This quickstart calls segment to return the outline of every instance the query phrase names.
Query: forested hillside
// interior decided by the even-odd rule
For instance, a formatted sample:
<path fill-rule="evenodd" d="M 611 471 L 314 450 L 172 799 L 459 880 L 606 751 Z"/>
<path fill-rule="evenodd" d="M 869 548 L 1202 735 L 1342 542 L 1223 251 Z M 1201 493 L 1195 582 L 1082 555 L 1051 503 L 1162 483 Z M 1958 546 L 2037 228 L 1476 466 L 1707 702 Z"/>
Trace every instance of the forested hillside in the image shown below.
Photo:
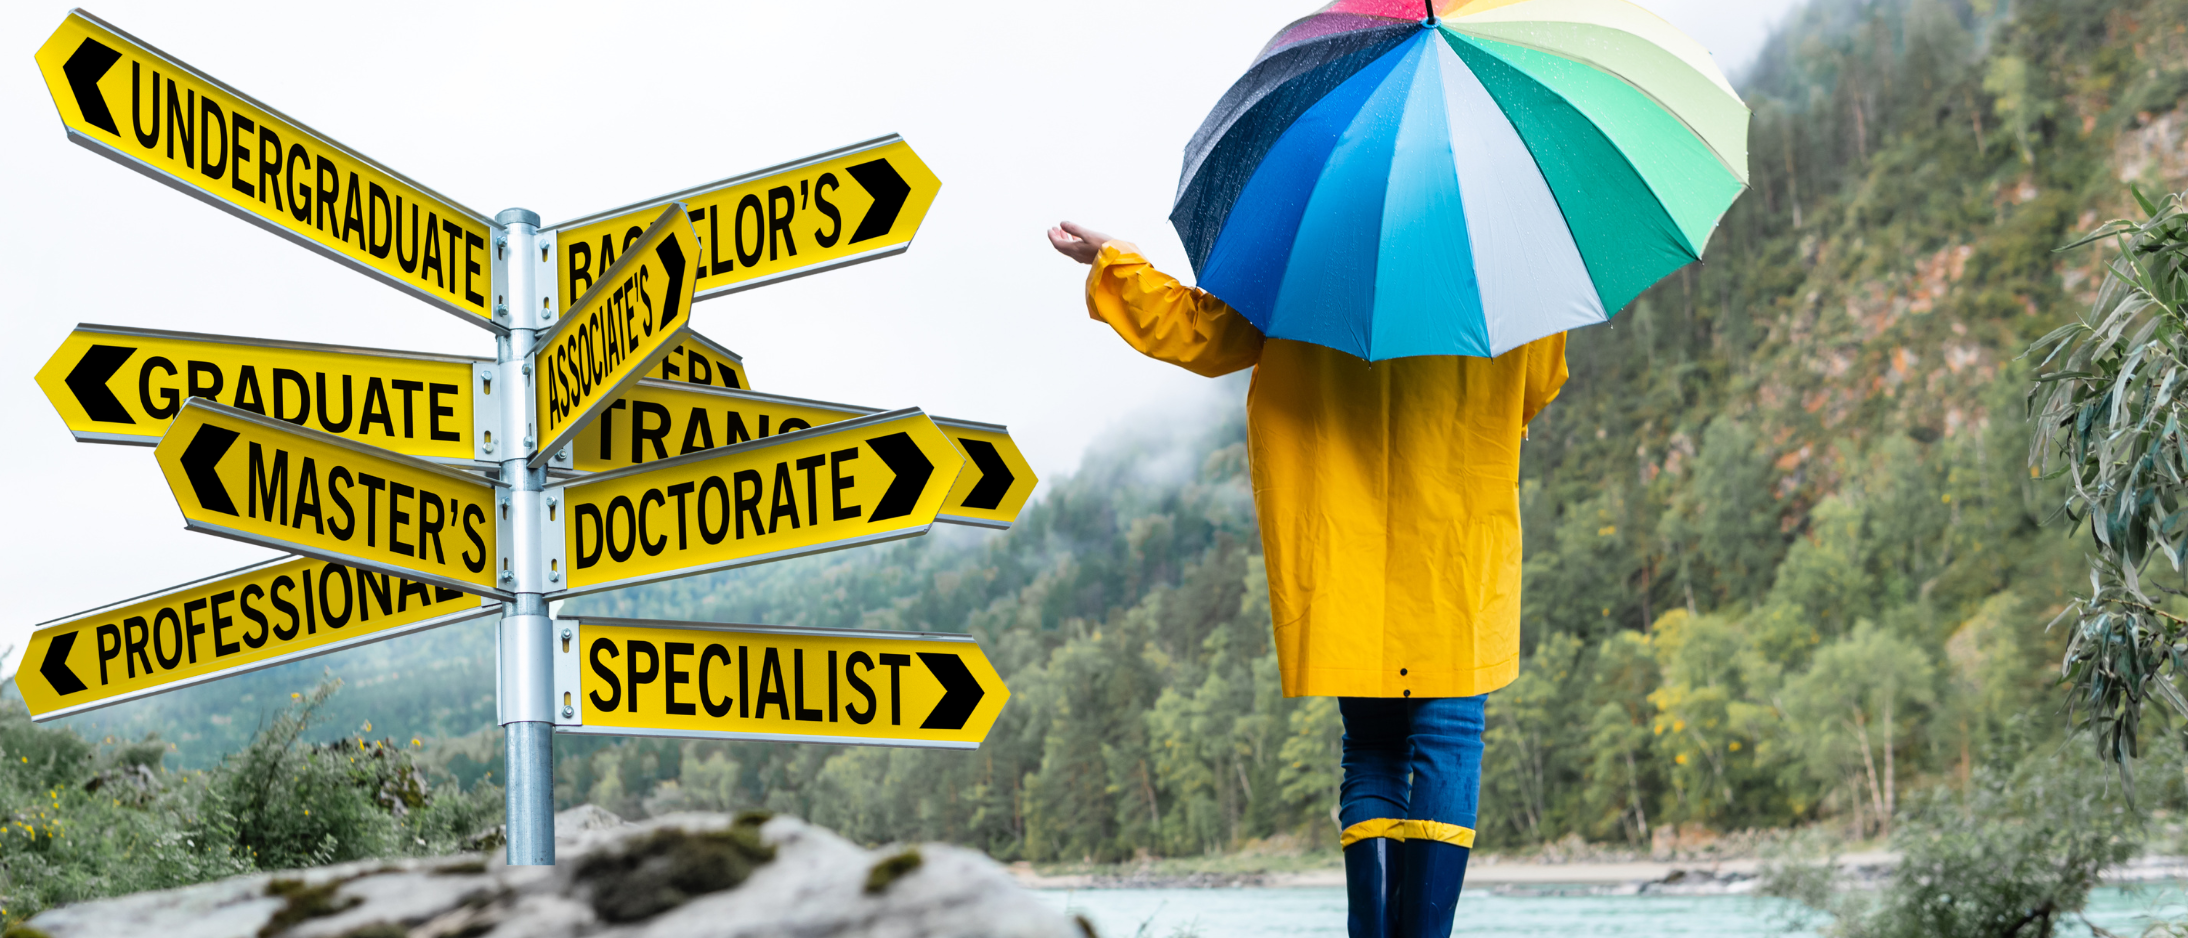
<path fill-rule="evenodd" d="M 1753 108 L 1750 187 L 1694 266 L 1652 289 L 1610 325 L 1576 332 L 1569 347 L 1572 382 L 1530 430 L 1520 492 L 1526 525 L 1525 668 L 1515 685 L 1492 696 L 1481 828 L 1490 847 L 1579 837 L 1645 844 L 1675 830 L 1830 824 L 1858 839 L 1883 830 L 1911 790 L 1963 782 L 1979 767 L 2059 742 L 2067 720 L 2053 680 L 2062 639 L 2043 628 L 2084 574 L 2081 551 L 2063 525 L 2042 526 L 2059 495 L 2029 478 L 2025 346 L 2086 307 L 2101 276 L 2101 251 L 2053 252 L 2078 232 L 2133 210 L 2125 184 L 2188 189 L 2188 8 L 2174 0 L 1818 0 L 1782 29 L 1740 87 Z M 1007 534 L 953 531 L 906 543 L 653 586 L 580 602 L 592 613 L 820 626 L 966 631 L 976 634 L 1015 694 L 987 743 L 976 753 L 662 741 L 559 740 L 558 797 L 635 815 L 687 806 L 789 810 L 863 840 L 954 839 L 1014 860 L 1212 853 L 1278 833 L 1332 845 L 1338 726 L 1333 702 L 1280 696 L 1244 457 L 1241 381 L 1220 383 L 1206 420 L 1139 421 L 1096 448 Z M 183 761 L 206 765 L 250 732 L 255 706 L 284 702 L 328 665 L 347 680 L 330 733 L 369 717 L 394 734 L 459 734 L 492 721 L 490 629 L 467 627 L 185 692 L 79 722 L 122 737 L 162 727 Z M 487 730 L 429 745 L 429 760 L 469 784 L 498 773 L 499 734 Z M 209 729 L 214 714 L 245 725 Z"/>

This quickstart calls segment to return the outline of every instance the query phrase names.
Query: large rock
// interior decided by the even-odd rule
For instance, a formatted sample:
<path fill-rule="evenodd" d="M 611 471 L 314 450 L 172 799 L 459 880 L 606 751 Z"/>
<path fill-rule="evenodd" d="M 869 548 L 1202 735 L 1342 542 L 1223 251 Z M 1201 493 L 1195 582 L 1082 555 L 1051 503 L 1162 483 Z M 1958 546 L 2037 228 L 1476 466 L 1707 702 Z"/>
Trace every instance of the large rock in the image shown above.
<path fill-rule="evenodd" d="M 51 909 L 25 924 L 51 938 L 108 938 L 122 934 L 174 938 L 549 938 L 610 935 L 655 938 L 794 938 L 954 936 L 1008 938 L 1084 938 L 1085 931 L 1020 888 L 1000 866 L 977 852 L 938 843 L 869 852 L 828 831 L 792 818 L 682 813 L 628 825 L 590 805 L 557 817 L 557 867 L 507 867 L 495 855 L 348 864 L 290 873 L 262 874 Z"/>

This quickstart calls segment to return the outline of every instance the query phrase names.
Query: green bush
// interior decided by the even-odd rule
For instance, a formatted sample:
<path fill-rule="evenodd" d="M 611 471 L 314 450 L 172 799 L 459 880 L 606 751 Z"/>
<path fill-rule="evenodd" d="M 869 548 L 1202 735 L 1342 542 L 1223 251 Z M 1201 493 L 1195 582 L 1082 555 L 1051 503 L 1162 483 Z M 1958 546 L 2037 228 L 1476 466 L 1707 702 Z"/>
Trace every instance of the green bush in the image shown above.
<path fill-rule="evenodd" d="M 170 746 L 156 737 L 93 744 L 65 728 L 37 726 L 18 702 L 0 703 L 0 929 L 54 905 L 150 889 L 169 888 L 253 871 L 292 868 L 367 857 L 440 854 L 467 848 L 500 814 L 500 791 L 492 786 L 430 785 L 409 752 L 389 740 L 344 739 L 322 744 L 304 743 L 303 734 L 340 683 L 329 681 L 296 701 L 261 728 L 245 748 L 208 772 L 169 772 L 161 764 Z"/>

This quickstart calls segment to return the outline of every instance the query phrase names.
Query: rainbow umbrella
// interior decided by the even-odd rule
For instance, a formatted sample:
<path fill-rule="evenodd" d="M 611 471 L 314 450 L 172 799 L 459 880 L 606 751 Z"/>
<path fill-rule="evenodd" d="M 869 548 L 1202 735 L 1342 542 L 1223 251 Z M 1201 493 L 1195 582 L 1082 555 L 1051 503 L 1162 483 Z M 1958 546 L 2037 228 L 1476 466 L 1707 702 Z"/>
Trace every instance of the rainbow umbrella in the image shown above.
<path fill-rule="evenodd" d="M 1651 13 L 1622 0 L 1340 0 L 1284 29 L 1222 98 L 1190 142 L 1172 218 L 1203 287 L 1239 310 L 1268 336 L 1317 343 L 1370 360 L 1419 355 L 1491 356 L 1556 332 L 1606 320 L 1660 278 L 1698 259 L 1721 215 L 1746 186 L 1746 108 L 1701 46 Z"/>

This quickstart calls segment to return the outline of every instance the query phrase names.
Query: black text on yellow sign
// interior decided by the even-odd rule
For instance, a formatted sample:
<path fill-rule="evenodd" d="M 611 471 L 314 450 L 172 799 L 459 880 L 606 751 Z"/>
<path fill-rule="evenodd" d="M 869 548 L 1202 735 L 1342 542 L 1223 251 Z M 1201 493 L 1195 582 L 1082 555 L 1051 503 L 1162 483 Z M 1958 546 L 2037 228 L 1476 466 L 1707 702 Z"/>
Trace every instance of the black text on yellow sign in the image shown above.
<path fill-rule="evenodd" d="M 882 412 L 875 408 L 645 380 L 633 384 L 580 433 L 574 445 L 574 469 L 603 472 L 829 424 Z M 939 521 L 1006 529 L 1022 509 L 1039 480 L 1005 427 L 937 417 L 933 419 L 968 463 L 945 502 Z"/>
<path fill-rule="evenodd" d="M 906 251 L 941 184 L 902 138 L 893 135 L 560 224 L 553 230 L 557 285 L 563 308 L 568 308 L 625 252 L 662 204 L 685 202 L 706 249 L 695 265 L 699 300 Z"/>
<path fill-rule="evenodd" d="M 494 270 L 490 255 L 497 227 L 489 218 L 460 206 L 80 11 L 72 12 L 35 56 L 71 140 L 484 327 L 493 329 Z M 171 243 L 185 236 L 169 231 L 160 236 Z"/>
<path fill-rule="evenodd" d="M 977 749 L 1010 697 L 1008 689 L 970 635 L 780 628 L 584 618 L 561 623 L 575 626 L 576 686 L 565 691 L 581 710 L 581 726 L 561 726 L 563 732 Z"/>
<path fill-rule="evenodd" d="M 536 467 L 552 460 L 597 410 L 611 402 L 623 387 L 657 365 L 688 335 L 697 243 L 682 207 L 673 205 L 663 210 L 627 253 L 596 282 L 534 353 L 535 421 L 542 442 L 531 463 Z"/>
<path fill-rule="evenodd" d="M 684 340 L 646 374 L 645 378 L 711 387 L 741 390 L 750 388 L 740 355 L 694 332 L 688 332 Z"/>
<path fill-rule="evenodd" d="M 550 554 L 549 582 L 567 575 L 567 596 L 923 534 L 934 521 L 964 462 L 934 422 L 913 408 L 712 450 L 576 480 L 547 490 L 548 529 L 561 531 L 560 550 Z"/>
<path fill-rule="evenodd" d="M 192 398 L 182 409 L 154 453 L 191 529 L 452 588 L 498 596 L 497 579 L 501 568 L 501 510 L 495 486 L 470 475 L 223 405 Z"/>
<path fill-rule="evenodd" d="M 43 626 L 33 633 L 16 683 L 34 719 L 50 719 L 426 629 L 497 614 L 499 608 L 460 591 L 328 562 L 291 556 L 77 615 Z"/>
<path fill-rule="evenodd" d="M 36 381 L 79 441 L 156 445 L 186 398 L 204 398 L 417 457 L 450 463 L 474 459 L 474 400 L 472 388 L 476 359 L 80 324 L 36 376 Z"/>

